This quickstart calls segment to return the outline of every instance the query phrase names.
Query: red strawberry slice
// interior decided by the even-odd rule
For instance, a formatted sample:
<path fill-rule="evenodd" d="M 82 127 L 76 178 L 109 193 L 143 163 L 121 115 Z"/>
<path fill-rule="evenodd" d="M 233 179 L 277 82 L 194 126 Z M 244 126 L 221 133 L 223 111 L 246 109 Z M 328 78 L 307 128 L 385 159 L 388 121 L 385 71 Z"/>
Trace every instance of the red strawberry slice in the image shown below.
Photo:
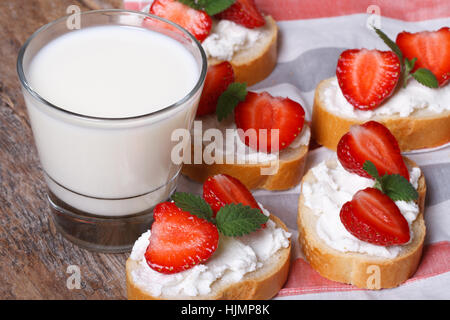
<path fill-rule="evenodd" d="M 363 241 L 382 246 L 388 246 L 407 243 L 410 239 L 409 225 L 397 206 L 390 198 L 379 190 L 374 188 L 367 188 L 357 192 L 353 197 L 351 201 L 345 203 L 341 209 L 340 214 L 341 221 L 348 231 L 357 238 Z"/>
<path fill-rule="evenodd" d="M 380 176 L 387 174 L 400 174 L 409 181 L 409 173 L 401 154 L 397 141 L 390 131 L 383 125 L 374 121 L 370 121 L 360 125 L 355 125 L 351 127 L 349 132 L 344 135 L 339 142 L 337 148 L 337 155 L 340 162 L 347 171 L 357 174 L 363 177 L 372 178 L 363 168 L 364 162 L 367 160 L 371 161 L 377 169 Z"/>
<path fill-rule="evenodd" d="M 260 12 L 255 4 L 254 0 L 238 0 L 227 9 L 217 15 L 218 18 L 223 19 L 230 20 L 247 28 L 251 29 L 260 27 L 264 26 L 266 22 L 264 18 Z"/>
<path fill-rule="evenodd" d="M 216 226 L 209 222 L 180 209 L 173 202 L 165 202 L 157 205 L 154 210 L 154 220 L 151 230 L 150 242 L 145 255 L 146 261 L 151 268 L 159 272 L 168 274 L 180 272 L 191 268 L 197 264 L 202 263 L 211 257 L 218 245 L 219 234 Z"/>
<path fill-rule="evenodd" d="M 444 27 L 436 31 L 431 32 L 427 31 L 415 33 L 402 32 L 397 35 L 396 42 L 405 57 L 409 59 L 417 58 L 413 71 L 417 70 L 419 68 L 425 68 L 430 70 L 436 77 L 440 86 L 443 86 L 450 81 L 450 27 Z"/>
<path fill-rule="evenodd" d="M 235 110 L 235 120 L 237 127 L 246 133 L 250 133 L 250 129 L 256 130 L 256 137 L 253 139 L 251 134 L 245 136 L 241 135 L 243 142 L 253 149 L 265 152 L 275 152 L 283 149 L 289 146 L 296 137 L 303 129 L 305 113 L 304 110 L 300 104 L 288 98 L 272 97 L 269 93 L 265 92 L 259 93 L 249 92 L 245 101 L 239 103 Z M 272 129 L 279 129 L 279 142 L 272 141 Z"/>
<path fill-rule="evenodd" d="M 384 51 L 361 49 L 353 49 L 344 51 L 339 58 L 336 71 L 338 82 L 344 96 L 348 102 L 358 109 L 365 110 L 371 110 L 377 108 L 386 99 L 391 96 L 395 89 L 400 78 L 401 70 L 399 58 L 391 51 Z"/>
<path fill-rule="evenodd" d="M 227 89 L 230 84 L 234 82 L 235 78 L 232 66 L 228 61 L 226 61 L 219 64 L 209 66 L 208 69 L 202 94 L 197 111 L 197 116 L 202 116 L 208 114 L 214 113 L 216 109 L 218 100 L 221 94 Z"/>
<path fill-rule="evenodd" d="M 205 12 L 200 10 L 196 10 L 182 3 L 175 0 L 155 0 L 150 8 L 150 13 L 169 20 L 181 26 L 194 35 L 197 40 L 202 41 L 209 35 L 212 27 L 212 18 Z"/>
<path fill-rule="evenodd" d="M 217 174 L 207 179 L 203 186 L 203 197 L 213 210 L 215 215 L 224 205 L 233 203 L 238 204 L 240 203 L 254 208 L 261 209 L 251 193 L 241 181 L 231 176 L 224 174 Z"/>

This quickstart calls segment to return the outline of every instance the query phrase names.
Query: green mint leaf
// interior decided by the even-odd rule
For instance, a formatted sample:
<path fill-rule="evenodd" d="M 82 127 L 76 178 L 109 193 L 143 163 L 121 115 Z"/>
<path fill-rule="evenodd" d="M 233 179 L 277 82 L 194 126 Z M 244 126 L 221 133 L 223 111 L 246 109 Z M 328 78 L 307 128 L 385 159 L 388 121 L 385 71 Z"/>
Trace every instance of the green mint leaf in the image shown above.
<path fill-rule="evenodd" d="M 266 223 L 268 221 L 268 217 L 261 213 L 260 209 L 253 208 L 239 204 L 228 204 L 220 209 L 216 216 L 216 225 L 218 229 L 223 235 L 232 237 L 245 235 L 260 229 L 262 224 Z"/>
<path fill-rule="evenodd" d="M 208 15 L 212 16 L 217 14 L 227 9 L 237 1 L 235 0 L 208 0 L 210 1 L 205 1 L 204 8 Z"/>
<path fill-rule="evenodd" d="M 402 200 L 405 201 L 409 201 L 416 200 L 419 196 L 417 191 L 407 179 L 402 176 L 398 174 L 394 174 L 390 175 L 384 175 L 381 179 L 381 183 L 383 191 L 387 195 L 394 201 Z"/>
<path fill-rule="evenodd" d="M 222 93 L 218 100 L 216 111 L 219 122 L 228 117 L 229 113 L 230 115 L 234 109 L 240 102 L 244 101 L 247 95 L 247 87 L 246 83 L 241 83 L 235 82 L 230 84 L 226 90 L 226 91 Z"/>
<path fill-rule="evenodd" d="M 405 58 L 404 61 L 404 66 L 402 74 L 403 82 L 403 88 L 406 88 L 409 78 L 411 78 L 410 72 L 414 67 L 415 63 L 417 60 L 417 58 L 412 58 L 414 59 L 410 60 L 407 58 Z"/>
<path fill-rule="evenodd" d="M 188 212 L 198 217 L 206 220 L 210 222 L 214 222 L 213 215 L 213 211 L 209 205 L 202 197 L 188 193 L 178 192 L 172 195 L 172 200 L 174 200 L 176 206 L 183 210 Z"/>
<path fill-rule="evenodd" d="M 380 178 L 378 171 L 376 167 L 371 161 L 367 160 L 366 160 L 363 165 L 363 170 L 364 170 L 371 176 L 376 180 Z"/>
<path fill-rule="evenodd" d="M 397 55 L 401 63 L 402 63 L 403 59 L 403 55 L 400 49 L 395 42 L 390 39 L 386 34 L 379 29 L 375 27 L 373 27 L 378 36 L 382 39 L 387 46 Z"/>
<path fill-rule="evenodd" d="M 425 86 L 432 88 L 438 88 L 439 85 L 437 80 L 435 76 L 430 70 L 423 68 L 418 68 L 412 75 L 418 82 Z"/>
<path fill-rule="evenodd" d="M 371 161 L 367 160 L 366 160 L 363 165 L 363 170 L 365 170 L 370 176 L 374 178 L 376 182 L 374 186 L 374 188 L 378 189 L 381 191 L 382 191 L 381 178 L 376 167 Z"/>
<path fill-rule="evenodd" d="M 197 1 L 193 0 L 177 0 L 180 2 L 192 8 L 197 10 L 201 10 L 202 8 L 202 7 Z"/>

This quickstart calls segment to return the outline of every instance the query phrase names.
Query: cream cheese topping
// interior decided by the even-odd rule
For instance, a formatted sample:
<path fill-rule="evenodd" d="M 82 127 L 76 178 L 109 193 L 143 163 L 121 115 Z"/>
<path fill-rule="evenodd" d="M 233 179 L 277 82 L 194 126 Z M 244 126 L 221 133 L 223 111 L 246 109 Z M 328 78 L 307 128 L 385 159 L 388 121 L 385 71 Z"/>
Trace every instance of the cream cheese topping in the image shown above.
<path fill-rule="evenodd" d="M 266 32 L 264 26 L 256 29 L 249 29 L 244 27 L 229 20 L 221 20 L 219 21 L 213 21 L 213 26 L 210 34 L 202 43 L 202 45 L 208 58 L 214 58 L 220 60 L 231 61 L 236 52 L 248 49 L 255 45 L 255 43 L 263 37 L 264 32 Z"/>
<path fill-rule="evenodd" d="M 358 176 L 345 170 L 336 158 L 337 164 L 335 168 L 328 167 L 326 161 L 322 162 L 318 165 L 311 169 L 317 181 L 313 183 L 307 182 L 303 183 L 302 187 L 302 191 L 305 201 L 305 205 L 313 210 L 318 217 L 316 231 L 318 235 L 326 244 L 335 249 L 342 252 L 353 252 L 362 253 L 387 258 L 393 258 L 399 255 L 402 249 L 402 245 L 388 246 L 388 247 L 376 245 L 359 240 L 347 231 L 340 219 L 340 209 L 345 202 L 350 201 L 356 192 L 365 188 L 374 186 L 375 182 L 374 180 Z M 419 206 L 413 201 L 395 201 L 410 227 L 419 214 Z M 421 173 L 419 168 L 415 167 L 409 170 L 411 183 L 417 190 L 419 178 Z M 411 240 L 413 235 L 411 232 Z"/>

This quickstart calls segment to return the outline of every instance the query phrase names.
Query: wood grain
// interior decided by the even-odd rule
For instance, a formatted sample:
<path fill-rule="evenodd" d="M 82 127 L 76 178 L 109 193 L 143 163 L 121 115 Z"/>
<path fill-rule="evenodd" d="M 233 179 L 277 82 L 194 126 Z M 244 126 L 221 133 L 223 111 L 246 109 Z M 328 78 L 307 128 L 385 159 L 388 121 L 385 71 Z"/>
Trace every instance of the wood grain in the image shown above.
<path fill-rule="evenodd" d="M 0 5 L 0 17 L 2 25 L 0 29 L 0 299 L 126 299 L 125 284 L 125 262 L 128 254 L 109 255 L 89 252 L 79 248 L 63 238 L 56 230 L 49 216 L 50 212 L 46 199 L 45 186 L 29 122 L 16 73 L 16 58 L 21 45 L 38 27 L 64 15 L 69 5 L 78 4 L 82 10 L 105 8 L 119 8 L 122 0 L 1 0 Z M 68 265 L 77 265 L 81 271 L 81 289 L 69 290 L 65 284 L 70 274 L 66 273 Z"/>

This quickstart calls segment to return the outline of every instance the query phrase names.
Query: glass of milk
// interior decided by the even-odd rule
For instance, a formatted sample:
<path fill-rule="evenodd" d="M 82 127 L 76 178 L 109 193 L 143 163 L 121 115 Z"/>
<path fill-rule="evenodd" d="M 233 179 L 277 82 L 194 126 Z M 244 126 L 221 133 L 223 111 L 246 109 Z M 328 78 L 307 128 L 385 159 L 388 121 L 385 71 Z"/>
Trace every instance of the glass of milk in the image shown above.
<path fill-rule="evenodd" d="M 59 231 L 74 243 L 89 249 L 107 252 L 120 252 L 129 250 L 139 235 L 150 227 L 153 207 L 158 203 L 167 200 L 175 189 L 181 166 L 171 161 L 171 149 L 178 143 L 171 140 L 172 131 L 180 128 L 189 130 L 193 121 L 206 74 L 207 62 L 203 49 L 193 36 L 179 26 L 160 18 L 143 13 L 123 10 L 103 10 L 79 13 L 75 16 L 65 17 L 43 26 L 28 39 L 20 51 L 17 67 L 37 149 L 48 189 L 48 197 L 54 222 Z"/>

